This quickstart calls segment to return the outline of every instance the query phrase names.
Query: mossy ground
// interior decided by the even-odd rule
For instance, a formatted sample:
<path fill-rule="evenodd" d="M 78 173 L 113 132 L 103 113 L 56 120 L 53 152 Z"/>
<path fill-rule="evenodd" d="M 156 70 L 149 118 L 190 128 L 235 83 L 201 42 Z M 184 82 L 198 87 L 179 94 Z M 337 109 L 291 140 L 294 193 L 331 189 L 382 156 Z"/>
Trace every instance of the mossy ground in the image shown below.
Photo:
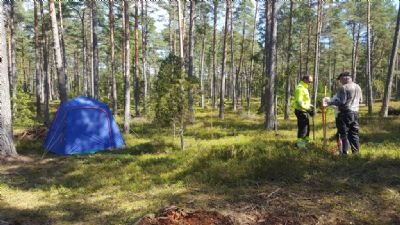
<path fill-rule="evenodd" d="M 217 111 L 196 109 L 196 122 L 187 126 L 185 133 L 186 151 L 179 150 L 179 140 L 171 128 L 159 128 L 146 118 L 132 120 L 132 134 L 125 135 L 126 148 L 115 151 L 105 151 L 90 155 L 59 156 L 46 152 L 41 146 L 41 140 L 17 142 L 18 153 L 25 158 L 0 163 L 0 220 L 12 221 L 29 224 L 133 224 L 143 216 L 171 205 L 196 209 L 216 210 L 234 217 L 238 224 L 254 223 L 258 220 L 267 222 L 274 218 L 299 224 L 309 224 L 318 221 L 323 224 L 400 224 L 400 117 L 379 118 L 375 112 L 372 116 L 366 116 L 366 107 L 362 107 L 361 112 L 361 154 L 344 156 L 331 153 L 336 144 L 331 140 L 326 151 L 322 147 L 322 134 L 320 113 L 315 118 L 316 140 L 312 142 L 306 150 L 298 150 L 293 147 L 296 136 L 296 122 L 294 114 L 287 122 L 279 117 L 278 132 L 263 130 L 263 115 L 239 111 L 231 112 L 228 108 L 225 120 L 219 120 Z M 335 134 L 333 111 L 328 112 L 328 139 Z M 393 106 L 400 109 L 400 102 L 394 102 Z M 376 103 L 376 113 L 380 103 Z"/>

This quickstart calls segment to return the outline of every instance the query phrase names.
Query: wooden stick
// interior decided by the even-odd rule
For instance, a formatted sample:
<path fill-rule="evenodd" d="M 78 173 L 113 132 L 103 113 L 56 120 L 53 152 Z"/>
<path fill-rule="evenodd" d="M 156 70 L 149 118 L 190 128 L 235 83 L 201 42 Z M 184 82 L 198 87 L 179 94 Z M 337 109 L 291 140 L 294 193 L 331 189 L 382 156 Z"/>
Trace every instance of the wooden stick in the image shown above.
<path fill-rule="evenodd" d="M 323 134 L 323 148 L 325 151 L 327 146 L 326 133 L 326 120 L 325 107 L 322 103 L 322 118 Z M 326 97 L 327 88 L 325 84 L 324 91 L 324 97 Z"/>

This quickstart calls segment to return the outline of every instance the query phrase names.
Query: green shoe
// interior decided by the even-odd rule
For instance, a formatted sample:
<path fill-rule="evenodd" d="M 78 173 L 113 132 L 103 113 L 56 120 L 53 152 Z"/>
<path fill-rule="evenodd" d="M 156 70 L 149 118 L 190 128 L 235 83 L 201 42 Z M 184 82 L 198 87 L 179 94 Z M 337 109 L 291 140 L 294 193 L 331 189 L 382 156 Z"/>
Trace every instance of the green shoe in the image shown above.
<path fill-rule="evenodd" d="M 295 146 L 297 148 L 305 148 L 307 143 L 306 143 L 304 139 L 298 138 L 300 139 L 297 139 Z"/>

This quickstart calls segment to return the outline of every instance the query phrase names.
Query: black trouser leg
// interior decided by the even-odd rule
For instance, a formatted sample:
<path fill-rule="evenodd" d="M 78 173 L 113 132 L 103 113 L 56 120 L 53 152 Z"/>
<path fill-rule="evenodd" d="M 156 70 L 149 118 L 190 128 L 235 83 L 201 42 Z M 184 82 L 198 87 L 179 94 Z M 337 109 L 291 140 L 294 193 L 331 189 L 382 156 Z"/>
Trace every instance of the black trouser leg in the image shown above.
<path fill-rule="evenodd" d="M 341 113 L 339 114 L 337 123 L 338 129 L 340 136 L 342 139 L 342 151 L 345 155 L 346 154 L 350 144 L 351 148 L 354 153 L 359 151 L 359 133 L 358 135 L 359 128 L 358 117 L 357 113 L 351 112 L 347 112 L 345 113 Z"/>
<path fill-rule="evenodd" d="M 309 137 L 309 116 L 307 112 L 298 110 L 295 110 L 295 114 L 297 118 L 298 131 L 297 136 L 298 138 L 302 138 Z"/>
<path fill-rule="evenodd" d="M 348 147 L 348 143 L 347 138 L 348 129 L 346 121 L 346 116 L 343 114 L 339 114 L 336 122 L 339 135 L 342 140 L 342 152 L 343 154 L 347 154 Z"/>
<path fill-rule="evenodd" d="M 352 115 L 350 115 L 350 119 L 348 135 L 348 139 L 353 153 L 357 153 L 359 150 L 359 129 L 358 114 L 356 113 L 352 113 Z"/>

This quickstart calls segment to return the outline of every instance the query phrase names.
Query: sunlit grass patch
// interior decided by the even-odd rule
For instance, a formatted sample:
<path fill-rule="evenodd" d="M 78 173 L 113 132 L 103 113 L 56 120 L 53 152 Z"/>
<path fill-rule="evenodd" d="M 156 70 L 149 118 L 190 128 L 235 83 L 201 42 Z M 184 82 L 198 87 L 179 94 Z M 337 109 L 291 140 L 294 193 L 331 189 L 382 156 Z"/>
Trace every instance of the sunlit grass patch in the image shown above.
<path fill-rule="evenodd" d="M 172 205 L 205 209 L 228 210 L 241 210 L 237 206 L 242 204 L 262 210 L 269 210 L 280 207 L 285 210 L 302 209 L 296 212 L 313 213 L 319 216 L 325 215 L 334 222 L 338 218 L 358 224 L 395 224 L 392 218 L 397 212 L 399 207 L 400 167 L 399 136 L 400 118 L 395 116 L 385 119 L 377 118 L 375 114 L 367 117 L 364 105 L 360 114 L 361 154 L 344 156 L 332 154 L 337 142 L 332 138 L 336 132 L 333 110 L 327 112 L 328 128 L 327 132 L 328 148 L 323 150 L 323 139 L 321 115 L 314 117 L 315 137 L 305 150 L 294 148 L 297 132 L 296 118 L 292 112 L 289 121 L 278 115 L 278 131 L 265 131 L 264 126 L 264 114 L 256 114 L 252 103 L 252 110 L 249 115 L 244 109 L 233 112 L 227 111 L 225 120 L 218 119 L 218 111 L 196 109 L 195 122 L 186 126 L 184 136 L 186 150 L 180 150 L 178 132 L 173 133 L 173 127 L 159 127 L 146 117 L 132 120 L 130 134 L 123 135 L 127 147 L 112 151 L 104 151 L 89 155 L 60 156 L 46 152 L 41 146 L 41 141 L 18 141 L 17 147 L 20 154 L 31 156 L 32 161 L 0 164 L 0 219 L 20 218 L 33 219 L 43 225 L 49 220 L 57 224 L 133 224 L 145 214 L 157 212 L 161 208 Z M 278 194 L 263 199 L 278 189 Z M 117 123 L 122 124 L 123 120 L 120 116 Z"/>

